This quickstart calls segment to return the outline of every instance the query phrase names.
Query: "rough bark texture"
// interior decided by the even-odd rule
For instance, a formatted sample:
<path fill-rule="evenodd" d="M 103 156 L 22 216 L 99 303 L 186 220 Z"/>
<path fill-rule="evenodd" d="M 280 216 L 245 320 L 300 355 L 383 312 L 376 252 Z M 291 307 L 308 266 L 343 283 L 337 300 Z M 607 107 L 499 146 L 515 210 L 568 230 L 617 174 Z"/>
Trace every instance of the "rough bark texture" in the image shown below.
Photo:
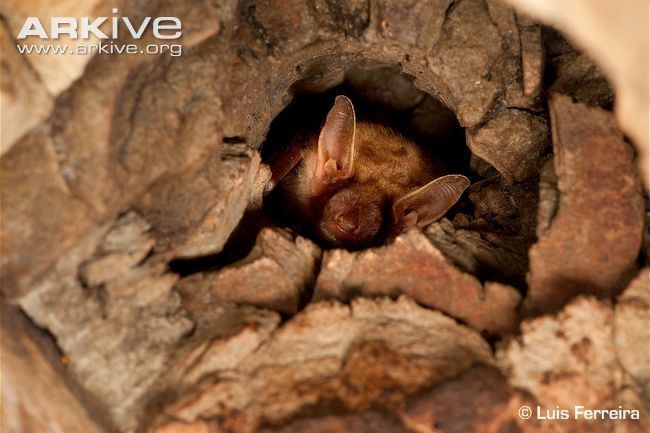
<path fill-rule="evenodd" d="M 359 411 L 375 406 L 389 408 L 402 406 L 406 395 L 453 377 L 474 363 L 492 364 L 490 348 L 477 333 L 436 312 L 424 309 L 405 297 L 395 301 L 358 299 L 348 306 L 337 303 L 325 302 L 313 304 L 258 344 L 243 348 L 240 340 L 246 338 L 242 333 L 256 332 L 247 328 L 227 340 L 216 341 L 211 347 L 182 363 L 192 368 L 183 372 L 175 388 L 186 391 L 163 409 L 166 415 L 188 423 L 200 419 L 216 418 L 227 424 L 239 424 L 235 431 L 253 431 L 259 423 L 279 424 L 306 411 L 340 407 L 350 411 Z"/>
<path fill-rule="evenodd" d="M 573 102 L 566 96 L 555 96 L 551 101 L 550 106 L 553 134 L 555 172 L 558 178 L 559 201 L 550 227 L 539 234 L 540 240 L 530 251 L 530 265 L 528 306 L 535 310 L 547 311 L 555 309 L 579 293 L 590 293 L 604 297 L 611 297 L 620 293 L 637 269 L 636 261 L 641 244 L 640 231 L 643 227 L 644 205 L 637 173 L 634 169 L 632 151 L 617 129 L 612 115 L 600 109 Z"/>
<path fill-rule="evenodd" d="M 124 429 L 133 429 L 144 397 L 155 384 L 178 340 L 192 330 L 193 324 L 180 304 L 180 296 L 171 289 L 179 276 L 166 272 L 166 263 L 155 258 L 144 260 L 153 245 L 146 222 L 135 213 L 128 213 L 109 226 L 98 226 L 86 239 L 58 261 L 51 276 L 35 286 L 29 294 L 21 299 L 20 306 L 38 325 L 48 329 L 56 338 L 57 344 L 69 358 L 69 368 L 79 382 L 103 404 L 109 416 L 116 425 Z"/>
<path fill-rule="evenodd" d="M 645 431 L 650 427 L 647 384 L 650 371 L 650 356 L 647 349 L 650 343 L 650 329 L 647 325 L 648 306 L 646 302 L 650 287 L 647 283 L 647 268 L 623 293 L 614 307 L 610 301 L 600 301 L 590 297 L 581 297 L 573 301 L 554 316 L 546 316 L 524 322 L 521 329 L 522 335 L 497 352 L 497 358 L 511 385 L 530 394 L 545 408 L 572 408 L 577 405 L 602 408 L 633 407 L 640 409 L 640 419 L 620 421 L 607 420 L 597 423 L 586 420 L 579 420 L 565 424 L 563 431 Z M 634 338 L 635 344 L 621 344 L 624 339 Z"/>
<path fill-rule="evenodd" d="M 650 55 L 647 48 L 649 42 L 648 27 L 647 4 L 644 0 L 634 0 L 621 7 L 618 2 L 611 0 L 599 0 L 595 2 L 584 0 L 567 3 L 561 0 L 554 0 L 542 3 L 532 0 L 505 0 L 510 4 L 533 17 L 564 32 L 578 47 L 585 50 L 607 74 L 611 80 L 618 94 L 615 110 L 616 117 L 622 128 L 633 140 L 640 152 L 638 163 L 646 188 L 650 186 L 650 168 L 647 162 L 650 157 L 649 115 L 650 99 L 648 79 Z M 602 28 L 620 29 L 625 27 L 625 31 L 602 32 Z"/>
<path fill-rule="evenodd" d="M 71 390 L 76 386 L 71 384 L 59 362 L 56 349 L 47 336 L 34 330 L 32 324 L 16 309 L 3 303 L 2 310 L 2 327 L 4 331 L 2 338 L 2 402 L 3 430 L 15 432 L 28 432 L 61 431 L 73 433 L 102 433 L 106 431 L 101 425 L 96 417 L 92 417 L 81 403 L 78 394 Z M 11 334 L 5 331 L 11 328 Z"/>
<path fill-rule="evenodd" d="M 395 296 L 405 294 L 422 304 L 442 311 L 451 316 L 467 323 L 476 329 L 493 333 L 505 333 L 514 331 L 518 323 L 516 311 L 521 298 L 514 288 L 496 283 L 488 283 L 484 286 L 472 276 L 458 270 L 446 260 L 440 251 L 420 232 L 413 230 L 397 238 L 389 247 L 354 254 L 343 250 L 330 250 L 325 255 L 314 293 L 314 300 L 332 298 L 347 301 L 356 296 Z"/>
<path fill-rule="evenodd" d="M 540 158 L 546 148 L 548 131 L 545 120 L 539 116 L 515 109 L 511 109 L 504 112 L 490 120 L 476 131 L 468 133 L 468 145 L 475 155 L 491 163 L 508 181 L 523 180 L 537 172 Z M 507 137 L 505 142 L 502 137 Z"/>
<path fill-rule="evenodd" d="M 11 0 L 2 5 L 2 37 L 1 277 L 3 310 L 2 419 L 7 433 L 70 431 L 137 433 L 372 432 L 639 432 L 647 430 L 650 395 L 650 270 L 637 270 L 648 257 L 648 216 L 632 150 L 609 111 L 614 92 L 592 63 L 557 34 L 495 0 L 254 1 L 38 2 Z M 280 228 L 262 195 L 270 174 L 262 147 L 293 98 L 346 89 L 408 127 L 427 149 L 459 156 L 455 167 L 472 178 L 472 186 L 447 216 L 424 230 L 408 231 L 388 245 L 363 251 L 324 249 L 296 228 Z M 138 24 L 147 16 L 178 16 L 183 24 L 183 55 L 20 56 L 14 45 L 25 16 L 110 16 L 112 6 Z M 622 407 L 639 410 L 643 419 L 587 423 L 522 420 L 518 408 L 539 405 L 545 408 L 581 404 L 591 408 Z M 141 47 L 158 42 L 148 30 L 141 40 L 119 39 Z M 463 127 L 468 148 L 454 138 Z M 71 45 L 63 39 L 45 44 Z"/>
<path fill-rule="evenodd" d="M 249 255 L 240 261 L 219 270 L 193 274 L 179 281 L 175 288 L 182 295 L 185 308 L 191 311 L 202 309 L 210 309 L 215 303 L 226 302 L 242 303 L 279 311 L 283 313 L 292 314 L 297 312 L 308 288 L 314 284 L 320 253 L 320 249 L 312 242 L 299 236 L 292 242 L 290 234 L 272 229 L 263 229 L 258 236 L 256 245 Z"/>

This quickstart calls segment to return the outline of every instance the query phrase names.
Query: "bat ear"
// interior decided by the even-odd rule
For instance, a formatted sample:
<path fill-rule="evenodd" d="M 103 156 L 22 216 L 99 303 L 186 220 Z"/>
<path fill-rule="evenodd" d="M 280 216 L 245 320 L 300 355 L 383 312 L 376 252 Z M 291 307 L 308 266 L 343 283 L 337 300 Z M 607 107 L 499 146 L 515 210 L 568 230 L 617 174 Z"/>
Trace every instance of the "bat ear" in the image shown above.
<path fill-rule="evenodd" d="M 327 116 L 326 121 L 320 133 L 318 143 L 318 155 L 316 172 L 311 184 L 313 193 L 320 193 L 328 187 L 340 181 L 348 179 L 352 176 L 355 153 L 355 141 L 356 121 L 354 108 L 350 99 L 345 96 L 340 95 L 335 98 L 334 104 Z"/>
<path fill-rule="evenodd" d="M 470 184 L 469 179 L 461 175 L 447 175 L 436 179 L 424 186 L 411 192 L 400 198 L 393 205 L 393 216 L 396 227 L 400 230 L 416 225 L 419 227 L 423 227 L 434 222 L 443 216 L 459 199 L 464 191 Z"/>

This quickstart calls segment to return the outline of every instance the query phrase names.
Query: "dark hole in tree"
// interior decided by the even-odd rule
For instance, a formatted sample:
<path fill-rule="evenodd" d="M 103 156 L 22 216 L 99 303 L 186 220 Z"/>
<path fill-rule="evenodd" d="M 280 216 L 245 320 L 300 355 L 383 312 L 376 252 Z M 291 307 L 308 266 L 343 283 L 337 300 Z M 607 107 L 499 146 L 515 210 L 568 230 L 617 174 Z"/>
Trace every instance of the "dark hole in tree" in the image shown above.
<path fill-rule="evenodd" d="M 415 88 L 412 78 L 402 75 L 397 67 L 376 67 L 350 68 L 343 83 L 335 86 L 318 84 L 313 85 L 310 78 L 319 74 L 305 73 L 306 78 L 293 85 L 293 101 L 273 120 L 261 151 L 263 162 L 268 163 L 289 144 L 294 135 L 306 130 L 318 133 L 337 95 L 342 94 L 352 99 L 358 120 L 369 120 L 387 125 L 418 144 L 433 157 L 444 163 L 451 173 L 465 174 L 472 184 L 459 201 L 446 215 L 456 230 L 462 230 L 465 234 L 447 232 L 449 224 L 428 236 L 447 258 L 461 269 L 476 276 L 479 280 L 503 282 L 524 290 L 527 265 L 527 252 L 535 237 L 533 220 L 537 199 L 537 178 L 515 186 L 503 184 L 497 172 L 490 164 L 473 156 L 466 145 L 464 129 L 460 126 L 454 114 L 433 96 Z M 310 238 L 327 248 L 292 215 L 285 211 L 286 207 L 278 194 L 272 193 L 265 199 L 262 211 L 252 210 L 246 212 L 222 251 L 214 255 L 189 259 L 177 259 L 170 262 L 170 270 L 185 275 L 224 267 L 247 257 L 254 247 L 258 233 L 264 227 L 275 226 L 292 228 L 293 232 Z M 511 212 L 506 212 L 502 200 Z"/>
<path fill-rule="evenodd" d="M 465 143 L 465 133 L 452 111 L 434 97 L 414 87 L 412 78 L 400 73 L 398 67 L 376 67 L 372 68 L 352 67 L 347 72 L 343 83 L 324 92 L 314 93 L 302 82 L 297 83 L 293 100 L 273 121 L 262 149 L 262 158 L 267 164 L 280 154 L 297 134 L 318 134 L 337 95 L 345 95 L 352 100 L 358 121 L 368 121 L 388 126 L 416 143 L 434 159 L 443 163 L 451 173 L 464 174 L 474 180 L 469 170 L 470 152 Z M 264 208 L 275 224 L 293 228 L 317 241 L 294 216 L 289 213 L 276 192 L 266 198 Z M 465 205 L 462 200 L 450 211 L 449 216 Z"/>

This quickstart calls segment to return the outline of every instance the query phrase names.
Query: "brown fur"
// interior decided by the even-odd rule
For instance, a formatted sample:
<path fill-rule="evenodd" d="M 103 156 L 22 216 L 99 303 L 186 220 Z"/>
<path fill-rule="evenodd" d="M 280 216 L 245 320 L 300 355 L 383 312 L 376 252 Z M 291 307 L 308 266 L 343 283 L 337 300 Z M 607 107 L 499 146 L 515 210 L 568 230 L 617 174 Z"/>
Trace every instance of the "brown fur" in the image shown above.
<path fill-rule="evenodd" d="M 302 159 L 296 170 L 289 174 L 282 183 L 283 194 L 287 202 L 300 217 L 311 225 L 313 230 L 326 242 L 352 247 L 360 247 L 382 242 L 392 231 L 393 222 L 389 211 L 395 200 L 446 173 L 442 166 L 433 162 L 417 145 L 389 128 L 373 123 L 357 122 L 355 146 L 356 152 L 353 168 L 353 177 L 338 189 L 319 196 L 313 196 L 308 182 L 315 174 L 318 151 L 318 136 L 309 137 L 303 145 Z M 336 227 L 332 222 L 332 216 L 344 210 L 361 213 L 361 233 L 352 237 L 336 233 Z"/>

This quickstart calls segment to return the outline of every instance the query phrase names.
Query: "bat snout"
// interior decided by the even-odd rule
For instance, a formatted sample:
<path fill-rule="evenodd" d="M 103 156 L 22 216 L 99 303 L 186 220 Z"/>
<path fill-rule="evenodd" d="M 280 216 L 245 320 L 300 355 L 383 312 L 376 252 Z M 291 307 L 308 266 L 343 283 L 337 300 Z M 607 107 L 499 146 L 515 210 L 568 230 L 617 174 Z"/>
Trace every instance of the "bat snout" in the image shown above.
<path fill-rule="evenodd" d="M 349 235 L 358 235 L 360 231 L 360 227 L 359 214 L 358 210 L 350 210 L 352 211 L 342 212 L 338 214 L 334 217 L 334 222 L 338 230 L 343 233 Z"/>
<path fill-rule="evenodd" d="M 320 224 L 320 232 L 323 238 L 332 245 L 350 248 L 358 248 L 371 244 L 380 230 L 382 222 L 382 217 L 380 203 L 362 201 L 359 193 L 351 189 L 344 189 L 335 194 L 328 202 L 323 210 L 323 216 Z"/>
<path fill-rule="evenodd" d="M 379 231 L 381 221 L 372 214 L 369 214 L 362 209 L 356 208 L 334 214 L 325 226 L 325 230 L 336 244 L 348 247 L 355 248 L 365 245 L 372 241 Z"/>

